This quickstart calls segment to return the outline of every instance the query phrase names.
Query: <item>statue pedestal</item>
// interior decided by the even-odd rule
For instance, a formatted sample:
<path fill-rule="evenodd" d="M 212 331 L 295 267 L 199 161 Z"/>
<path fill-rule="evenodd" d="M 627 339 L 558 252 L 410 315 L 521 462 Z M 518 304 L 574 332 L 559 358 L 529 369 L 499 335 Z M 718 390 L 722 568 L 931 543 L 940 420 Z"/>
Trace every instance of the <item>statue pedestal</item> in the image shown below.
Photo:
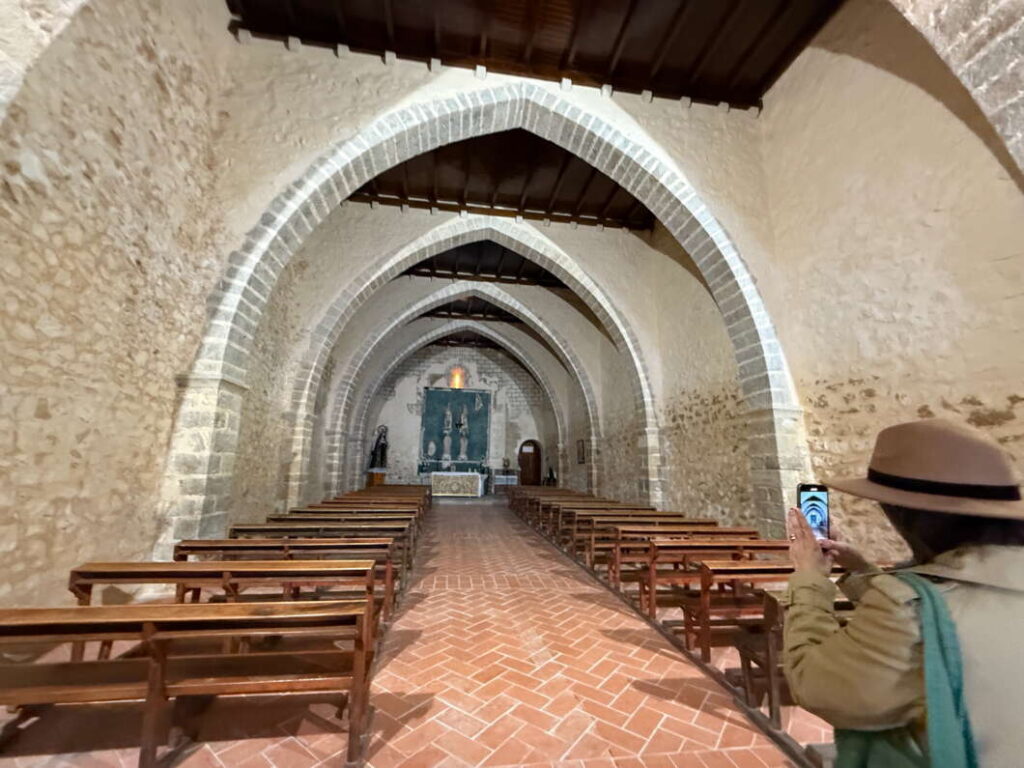
<path fill-rule="evenodd" d="M 386 485 L 386 469 L 371 469 L 367 471 L 366 480 L 366 487 L 378 486 L 379 485 Z"/>

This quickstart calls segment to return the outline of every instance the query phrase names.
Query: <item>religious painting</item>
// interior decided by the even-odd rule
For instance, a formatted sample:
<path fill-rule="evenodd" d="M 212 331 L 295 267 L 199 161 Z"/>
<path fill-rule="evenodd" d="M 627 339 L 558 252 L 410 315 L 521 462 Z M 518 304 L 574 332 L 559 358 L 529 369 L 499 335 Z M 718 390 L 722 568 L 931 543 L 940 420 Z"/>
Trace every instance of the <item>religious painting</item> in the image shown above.
<path fill-rule="evenodd" d="M 577 463 L 582 464 L 586 463 L 586 444 L 584 439 L 578 439 L 577 442 Z"/>
<path fill-rule="evenodd" d="M 483 467 L 488 457 L 491 393 L 483 390 L 440 388 L 425 388 L 421 425 L 420 472 L 447 471 L 477 471 Z"/>

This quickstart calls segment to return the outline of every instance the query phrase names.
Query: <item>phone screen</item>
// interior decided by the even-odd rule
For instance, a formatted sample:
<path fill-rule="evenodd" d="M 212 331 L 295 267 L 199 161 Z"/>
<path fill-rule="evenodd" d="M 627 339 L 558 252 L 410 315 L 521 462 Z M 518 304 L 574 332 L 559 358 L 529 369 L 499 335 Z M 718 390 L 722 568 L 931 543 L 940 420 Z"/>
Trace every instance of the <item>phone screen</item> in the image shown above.
<path fill-rule="evenodd" d="M 820 539 L 829 538 L 829 507 L 828 490 L 823 486 L 801 486 L 798 490 L 798 503 L 801 511 L 807 520 L 816 538 Z"/>

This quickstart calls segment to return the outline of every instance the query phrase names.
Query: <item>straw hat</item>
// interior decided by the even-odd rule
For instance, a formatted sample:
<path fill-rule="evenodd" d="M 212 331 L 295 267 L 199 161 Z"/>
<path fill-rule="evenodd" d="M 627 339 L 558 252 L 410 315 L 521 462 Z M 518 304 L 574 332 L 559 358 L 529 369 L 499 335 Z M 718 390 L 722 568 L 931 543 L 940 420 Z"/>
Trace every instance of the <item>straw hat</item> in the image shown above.
<path fill-rule="evenodd" d="M 1024 503 L 1019 480 L 1009 458 L 998 445 L 978 430 L 942 419 L 928 419 L 892 426 L 882 431 L 877 438 L 866 478 L 832 480 L 827 485 L 852 495 L 913 509 L 1001 518 L 1024 519 Z"/>

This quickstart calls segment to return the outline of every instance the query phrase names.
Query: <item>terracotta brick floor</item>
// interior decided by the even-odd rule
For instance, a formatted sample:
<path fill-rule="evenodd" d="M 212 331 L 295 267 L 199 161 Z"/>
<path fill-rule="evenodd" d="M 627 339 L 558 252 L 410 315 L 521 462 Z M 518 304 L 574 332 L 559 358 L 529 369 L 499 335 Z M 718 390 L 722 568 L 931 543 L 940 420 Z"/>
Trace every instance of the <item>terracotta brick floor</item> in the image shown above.
<path fill-rule="evenodd" d="M 752 768 L 788 765 L 782 754 L 737 711 L 730 697 L 618 601 L 516 519 L 502 503 L 439 503 L 431 514 L 419 552 L 417 573 L 386 638 L 375 678 L 367 764 L 373 768 L 492 766 Z M 198 742 L 167 756 L 165 763 L 190 767 L 300 768 L 343 765 L 346 740 L 329 703 L 277 699 L 263 702 L 218 700 L 206 714 Z M 139 715 L 136 707 L 59 708 L 29 728 L 0 761 L 0 768 L 134 765 Z"/>

